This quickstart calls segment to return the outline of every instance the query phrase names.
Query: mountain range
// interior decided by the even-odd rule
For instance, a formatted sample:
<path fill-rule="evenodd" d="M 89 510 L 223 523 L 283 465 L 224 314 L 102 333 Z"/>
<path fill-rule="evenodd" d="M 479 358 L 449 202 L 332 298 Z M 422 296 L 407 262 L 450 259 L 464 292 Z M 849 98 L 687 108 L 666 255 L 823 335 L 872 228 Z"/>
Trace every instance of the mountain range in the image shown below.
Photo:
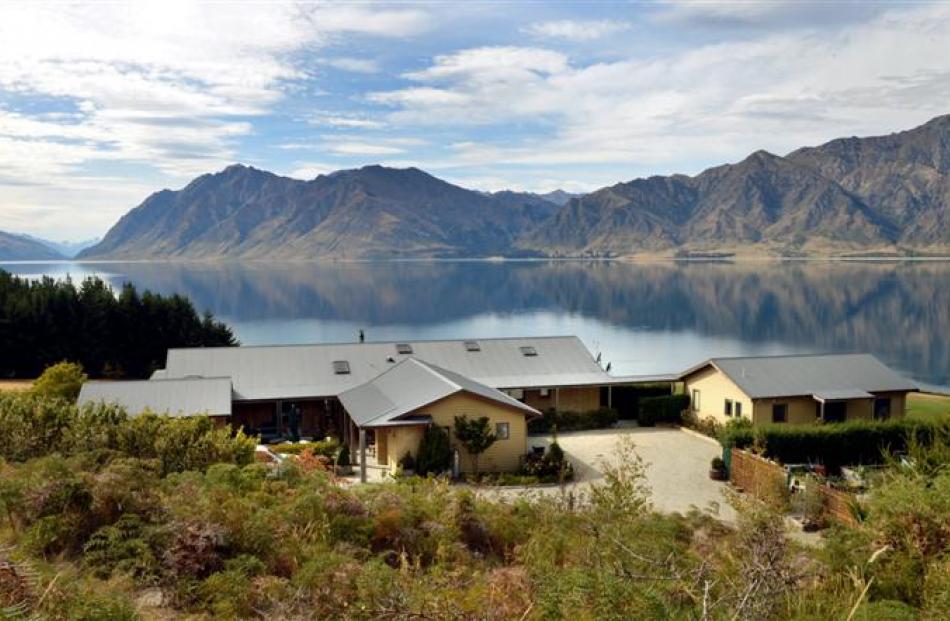
<path fill-rule="evenodd" d="M 23 260 L 62 260 L 65 256 L 45 243 L 29 236 L 0 231 L 0 260 L 18 261 Z"/>
<path fill-rule="evenodd" d="M 372 166 L 336 172 L 303 182 L 238 164 L 198 178 L 182 189 L 158 191 L 120 219 L 98 244 L 82 251 L 79 258 L 141 259 L 156 258 L 199 259 L 227 258 L 294 259 L 329 258 L 358 259 L 519 256 L 616 256 L 698 254 L 932 254 L 950 250 L 950 115 L 936 118 L 916 129 L 880 137 L 838 139 L 820 146 L 799 149 L 782 157 L 760 150 L 738 163 L 713 167 L 695 176 L 677 175 L 635 179 L 577 197 L 560 191 L 547 195 L 507 191 L 486 194 L 450 184 L 416 168 L 400 169 Z"/>

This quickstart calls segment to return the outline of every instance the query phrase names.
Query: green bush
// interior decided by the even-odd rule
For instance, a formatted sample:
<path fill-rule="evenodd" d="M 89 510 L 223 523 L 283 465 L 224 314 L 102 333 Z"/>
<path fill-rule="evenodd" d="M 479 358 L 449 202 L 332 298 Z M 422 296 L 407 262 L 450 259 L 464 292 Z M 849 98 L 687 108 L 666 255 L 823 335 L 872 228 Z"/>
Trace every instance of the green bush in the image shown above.
<path fill-rule="evenodd" d="M 798 463 L 820 463 L 835 471 L 844 465 L 884 463 L 890 453 L 906 451 L 911 441 L 928 442 L 948 424 L 902 419 L 886 421 L 855 421 L 831 424 L 778 425 L 726 425 L 720 434 L 720 442 L 727 449 L 733 447 L 740 448 L 761 447 L 765 456 L 787 464 Z"/>
<path fill-rule="evenodd" d="M 252 462 L 256 441 L 240 432 L 232 433 L 230 427 L 217 427 L 209 417 L 176 417 L 146 413 L 131 418 L 119 406 L 97 405 L 79 408 L 74 403 L 31 393 L 0 393 L 0 458 L 19 462 L 56 453 L 68 456 L 112 451 L 130 457 L 159 460 L 162 474 L 191 470 L 203 470 L 212 464 L 222 462 L 244 464 Z"/>
<path fill-rule="evenodd" d="M 341 448 L 339 441 L 332 439 L 312 442 L 290 443 L 283 443 L 271 445 L 268 447 L 272 452 L 283 454 L 298 455 L 307 450 L 312 451 L 314 455 L 320 455 L 335 461 Z"/>
<path fill-rule="evenodd" d="M 433 424 L 426 428 L 417 451 L 416 470 L 419 475 L 424 476 L 431 474 L 439 475 L 451 469 L 452 453 L 448 435 L 444 429 Z"/>
<path fill-rule="evenodd" d="M 617 411 L 610 408 L 599 408 L 599 409 L 582 412 L 549 410 L 544 412 L 542 417 L 531 419 L 528 423 L 528 432 L 534 434 L 542 434 L 551 432 L 555 428 L 559 431 L 573 431 L 608 428 L 614 426 L 618 419 Z"/>
<path fill-rule="evenodd" d="M 689 409 L 690 399 L 688 395 L 676 394 L 670 395 L 644 398 L 639 401 L 638 424 L 642 426 L 653 426 L 657 423 L 683 424 L 683 412 Z"/>
<path fill-rule="evenodd" d="M 32 386 L 32 391 L 36 394 L 43 396 L 61 398 L 72 402 L 77 399 L 83 383 L 88 379 L 81 364 L 64 361 L 46 368 Z"/>

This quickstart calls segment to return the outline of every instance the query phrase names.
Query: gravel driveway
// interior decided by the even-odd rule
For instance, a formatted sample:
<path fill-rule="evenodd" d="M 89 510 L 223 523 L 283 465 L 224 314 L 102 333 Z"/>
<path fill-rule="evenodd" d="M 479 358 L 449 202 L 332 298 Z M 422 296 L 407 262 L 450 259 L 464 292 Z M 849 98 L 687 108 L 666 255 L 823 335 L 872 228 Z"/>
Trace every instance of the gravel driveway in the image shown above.
<path fill-rule="evenodd" d="M 658 511 L 686 513 L 692 507 L 711 512 L 724 521 L 734 522 L 736 512 L 726 503 L 722 492 L 727 486 L 723 483 L 709 479 L 708 472 L 711 459 L 722 453 L 718 443 L 675 428 L 641 428 L 631 426 L 604 430 L 559 433 L 558 442 L 575 466 L 575 485 L 588 485 L 602 478 L 600 469 L 604 463 L 616 460 L 616 447 L 619 438 L 626 435 L 632 436 L 637 452 L 646 464 L 648 483 L 652 491 L 652 503 Z M 531 436 L 528 440 L 529 446 L 548 445 L 550 438 L 546 436 Z M 527 488 L 499 490 L 503 495 L 526 493 Z M 554 494 L 556 488 L 543 488 Z"/>

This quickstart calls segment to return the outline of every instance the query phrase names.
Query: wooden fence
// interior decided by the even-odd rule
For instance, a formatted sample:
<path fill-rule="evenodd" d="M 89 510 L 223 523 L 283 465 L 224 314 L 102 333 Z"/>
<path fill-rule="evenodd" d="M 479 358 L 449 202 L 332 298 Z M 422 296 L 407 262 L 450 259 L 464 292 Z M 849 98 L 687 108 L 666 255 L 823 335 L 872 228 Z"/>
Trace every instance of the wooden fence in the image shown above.
<path fill-rule="evenodd" d="M 788 478 L 785 468 L 780 464 L 746 451 L 732 448 L 730 458 L 730 482 L 742 491 L 776 507 L 787 506 L 788 496 Z M 833 488 L 823 483 L 819 488 L 824 499 L 825 513 L 829 519 L 847 526 L 854 526 L 858 524 L 853 508 L 857 501 L 855 494 Z"/>
<path fill-rule="evenodd" d="M 820 489 L 825 501 L 825 513 L 828 518 L 846 526 L 857 526 L 858 522 L 853 510 L 854 505 L 858 502 L 856 494 L 832 488 L 830 485 L 821 485 Z"/>
<path fill-rule="evenodd" d="M 783 504 L 787 496 L 787 476 L 784 468 L 779 464 L 749 452 L 733 448 L 730 457 L 730 482 L 742 491 L 771 504 Z"/>

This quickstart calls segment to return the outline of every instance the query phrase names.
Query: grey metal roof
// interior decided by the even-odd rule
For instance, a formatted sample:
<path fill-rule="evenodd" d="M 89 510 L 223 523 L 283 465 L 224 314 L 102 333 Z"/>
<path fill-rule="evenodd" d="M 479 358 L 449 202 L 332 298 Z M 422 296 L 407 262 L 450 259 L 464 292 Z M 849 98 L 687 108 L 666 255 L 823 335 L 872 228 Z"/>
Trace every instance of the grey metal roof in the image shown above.
<path fill-rule="evenodd" d="M 184 416 L 203 414 L 214 415 L 231 415 L 231 382 L 229 378 L 191 378 L 169 380 L 155 379 L 136 381 L 89 381 L 83 384 L 78 400 L 79 406 L 98 402 L 121 405 L 131 414 L 139 414 L 146 410 L 161 414 Z"/>
<path fill-rule="evenodd" d="M 406 358 L 372 380 L 339 394 L 339 399 L 347 412 L 357 425 L 363 427 L 386 426 L 394 424 L 399 418 L 451 395 L 464 391 L 521 411 L 527 415 L 538 416 L 540 412 L 495 389 L 455 373 L 413 358 Z"/>
<path fill-rule="evenodd" d="M 813 398 L 818 401 L 831 401 L 857 399 L 870 399 L 875 396 L 863 390 L 855 389 L 836 389 L 834 390 L 823 390 L 812 394 Z"/>
<path fill-rule="evenodd" d="M 395 341 L 358 343 L 172 349 L 168 352 L 165 376 L 169 378 L 196 376 L 232 378 L 235 400 L 336 396 L 349 389 L 368 382 L 410 355 L 397 354 Z M 463 340 L 399 341 L 412 347 L 414 357 L 495 388 L 523 388 L 614 384 L 613 377 L 603 371 L 582 342 L 575 336 L 479 339 L 480 351 L 470 351 Z M 346 360 L 350 367 L 350 374 L 334 374 L 332 362 Z M 520 347 L 535 347 L 537 356 L 524 356 Z"/>
<path fill-rule="evenodd" d="M 724 373 L 751 398 L 763 398 L 821 394 L 825 393 L 836 394 L 859 391 L 866 393 L 917 390 L 919 386 L 895 372 L 870 354 L 814 354 L 803 355 L 721 358 L 713 358 L 682 373 L 680 377 L 684 378 L 710 365 Z"/>

